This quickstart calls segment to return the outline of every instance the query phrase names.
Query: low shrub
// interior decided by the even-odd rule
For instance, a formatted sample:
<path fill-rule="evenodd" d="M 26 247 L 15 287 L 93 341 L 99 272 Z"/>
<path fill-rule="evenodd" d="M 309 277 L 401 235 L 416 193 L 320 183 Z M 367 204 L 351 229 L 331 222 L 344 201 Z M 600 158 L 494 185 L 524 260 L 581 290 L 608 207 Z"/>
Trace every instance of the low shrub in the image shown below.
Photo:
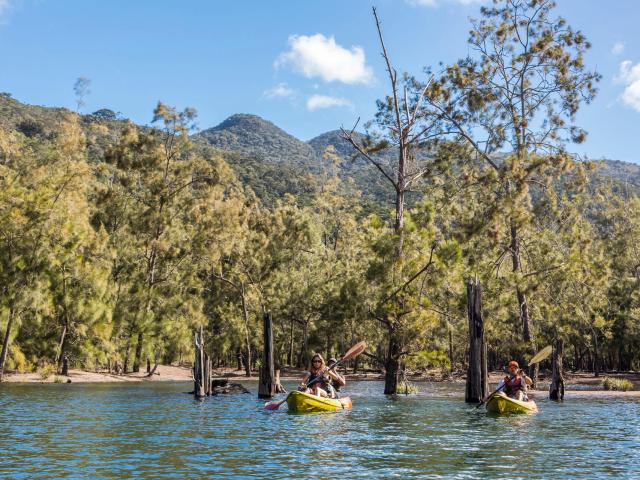
<path fill-rule="evenodd" d="M 49 378 L 49 377 L 57 372 L 57 369 L 55 365 L 49 363 L 45 363 L 40 367 L 36 370 L 36 372 L 40 377 L 43 380 L 45 380 Z"/>
<path fill-rule="evenodd" d="M 604 390 L 621 391 L 626 391 L 633 390 L 634 386 L 632 382 L 626 379 L 620 379 L 605 377 L 602 382 L 602 387 L 603 385 Z"/>

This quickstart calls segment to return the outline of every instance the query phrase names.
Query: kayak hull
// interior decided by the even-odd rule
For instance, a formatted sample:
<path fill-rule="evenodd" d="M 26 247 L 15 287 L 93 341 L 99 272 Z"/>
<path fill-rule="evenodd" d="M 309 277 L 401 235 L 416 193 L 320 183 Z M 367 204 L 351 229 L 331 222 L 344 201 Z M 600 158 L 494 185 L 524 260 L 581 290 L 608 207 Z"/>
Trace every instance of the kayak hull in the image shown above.
<path fill-rule="evenodd" d="M 288 408 L 290 412 L 299 413 L 312 413 L 331 412 L 348 409 L 352 409 L 352 403 L 350 398 L 346 397 L 338 399 L 323 398 L 310 394 L 298 391 L 294 391 L 289 394 L 287 400 Z"/>
<path fill-rule="evenodd" d="M 533 400 L 525 401 L 520 401 L 509 397 L 501 391 L 491 397 L 486 404 L 486 410 L 489 412 L 502 414 L 505 413 L 534 413 L 538 411 L 537 405 Z"/>

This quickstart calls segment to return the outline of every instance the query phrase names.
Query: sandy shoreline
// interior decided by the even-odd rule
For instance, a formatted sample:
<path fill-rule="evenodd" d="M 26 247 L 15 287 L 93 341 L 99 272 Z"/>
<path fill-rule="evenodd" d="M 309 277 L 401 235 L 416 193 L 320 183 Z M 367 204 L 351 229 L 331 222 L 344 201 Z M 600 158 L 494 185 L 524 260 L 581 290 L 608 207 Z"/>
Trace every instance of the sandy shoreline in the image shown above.
<path fill-rule="evenodd" d="M 121 383 L 157 381 L 193 381 L 191 369 L 187 367 L 168 365 L 159 365 L 153 375 L 149 376 L 146 372 L 132 373 L 121 375 L 111 374 L 107 372 L 97 372 L 78 370 L 69 370 L 69 376 L 53 375 L 43 380 L 38 373 L 20 373 L 6 374 L 3 382 L 17 384 L 72 383 Z M 574 374 L 566 374 L 565 382 L 566 386 L 565 398 L 604 397 L 640 398 L 640 390 L 626 391 L 604 391 L 600 386 L 602 379 L 607 376 L 617 378 L 625 378 L 635 383 L 637 389 L 640 382 L 640 374 L 636 373 L 616 374 L 602 374 L 599 378 L 590 373 L 578 373 Z M 258 380 L 257 372 L 251 377 L 247 377 L 240 371 L 227 368 L 214 371 L 214 378 L 225 378 L 232 382 L 253 382 Z M 384 376 L 379 373 L 346 374 L 346 379 L 352 381 L 383 380 Z M 281 381 L 298 381 L 303 375 L 303 369 L 286 369 L 281 376 Z M 438 382 L 443 381 L 433 375 L 408 377 L 410 381 L 415 383 Z M 541 389 L 532 392 L 533 396 L 545 396 L 547 392 L 545 388 L 548 384 L 543 376 L 541 380 Z M 496 384 L 501 378 L 500 372 L 491 372 L 489 380 L 492 385 Z M 465 378 L 459 377 L 444 381 L 454 383 L 463 383 Z"/>

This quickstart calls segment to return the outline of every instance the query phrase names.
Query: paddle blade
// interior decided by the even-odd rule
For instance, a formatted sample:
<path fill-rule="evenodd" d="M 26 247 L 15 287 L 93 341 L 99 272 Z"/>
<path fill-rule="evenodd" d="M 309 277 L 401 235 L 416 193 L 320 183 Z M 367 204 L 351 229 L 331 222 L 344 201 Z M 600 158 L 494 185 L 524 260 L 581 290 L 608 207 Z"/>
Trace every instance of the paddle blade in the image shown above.
<path fill-rule="evenodd" d="M 346 354 L 342 357 L 341 362 L 343 362 L 351 359 L 356 357 L 362 353 L 365 349 L 367 344 L 363 341 L 358 343 L 349 349 Z"/>
<path fill-rule="evenodd" d="M 539 351 L 528 363 L 530 365 L 537 363 L 545 359 L 551 354 L 552 350 L 552 346 L 548 344 L 548 346 Z"/>
<path fill-rule="evenodd" d="M 273 401 L 265 404 L 264 408 L 266 409 L 264 410 L 278 410 L 280 406 L 285 402 L 283 401 Z"/>

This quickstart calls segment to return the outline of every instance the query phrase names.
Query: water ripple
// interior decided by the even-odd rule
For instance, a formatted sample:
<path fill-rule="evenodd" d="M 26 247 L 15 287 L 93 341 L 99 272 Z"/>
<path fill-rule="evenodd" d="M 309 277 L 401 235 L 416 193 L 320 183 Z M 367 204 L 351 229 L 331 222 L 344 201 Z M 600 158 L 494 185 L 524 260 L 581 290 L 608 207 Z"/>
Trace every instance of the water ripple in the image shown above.
<path fill-rule="evenodd" d="M 639 478 L 640 474 L 640 402 L 632 399 L 582 398 L 561 404 L 540 399 L 537 415 L 492 416 L 461 401 L 463 385 L 425 384 L 421 394 L 413 397 L 385 398 L 380 382 L 352 382 L 349 389 L 354 401 L 354 411 L 323 415 L 290 415 L 285 409 L 268 413 L 255 395 L 210 398 L 200 403 L 184 393 L 191 386 L 178 383 L 113 384 L 109 385 L 0 385 L 0 479 L 120 478 L 164 479 L 200 476 L 208 478 L 331 478 L 335 477 L 406 478 L 554 478 Z"/>

